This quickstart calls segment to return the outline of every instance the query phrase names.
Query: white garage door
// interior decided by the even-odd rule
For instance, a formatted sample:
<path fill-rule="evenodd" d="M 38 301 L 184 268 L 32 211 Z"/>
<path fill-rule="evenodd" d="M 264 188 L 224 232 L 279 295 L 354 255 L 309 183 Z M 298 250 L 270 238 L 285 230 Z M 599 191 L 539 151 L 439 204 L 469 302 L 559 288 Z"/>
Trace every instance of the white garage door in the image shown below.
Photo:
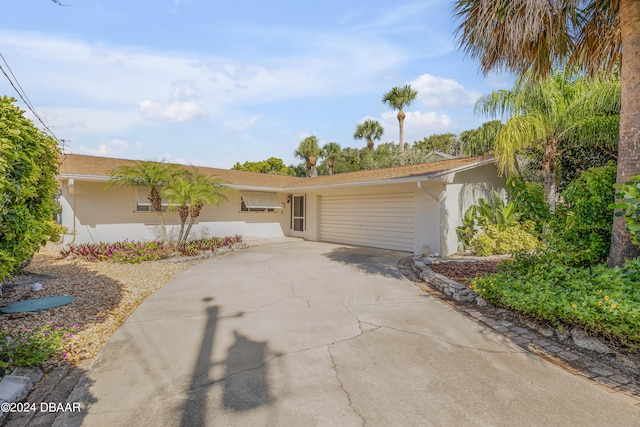
<path fill-rule="evenodd" d="M 414 195 L 410 193 L 389 193 L 391 194 L 335 196 L 320 196 L 320 241 L 350 244 L 412 252 L 414 248 Z"/>

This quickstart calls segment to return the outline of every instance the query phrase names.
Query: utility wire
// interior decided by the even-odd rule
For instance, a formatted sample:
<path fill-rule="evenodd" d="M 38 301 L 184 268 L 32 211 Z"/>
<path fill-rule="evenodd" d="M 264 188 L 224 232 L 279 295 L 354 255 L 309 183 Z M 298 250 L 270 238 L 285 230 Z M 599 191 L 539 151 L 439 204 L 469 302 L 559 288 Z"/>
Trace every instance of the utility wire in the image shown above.
<path fill-rule="evenodd" d="M 9 72 L 13 78 L 13 80 L 9 76 L 2 66 L 0 64 L 0 69 L 7 79 L 11 85 L 18 94 L 21 99 L 32 113 L 38 120 L 42 125 L 61 146 L 64 152 L 64 141 L 59 139 L 51 129 L 46 125 L 33 106 L 30 101 L 24 90 L 17 79 L 3 55 L 0 52 L 0 57 L 4 63 Z"/>

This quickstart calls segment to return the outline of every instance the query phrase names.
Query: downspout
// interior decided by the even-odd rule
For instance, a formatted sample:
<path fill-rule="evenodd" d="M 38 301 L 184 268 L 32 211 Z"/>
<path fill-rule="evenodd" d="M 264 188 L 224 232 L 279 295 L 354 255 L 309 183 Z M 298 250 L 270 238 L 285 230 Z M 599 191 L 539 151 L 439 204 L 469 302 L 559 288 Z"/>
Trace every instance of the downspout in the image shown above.
<path fill-rule="evenodd" d="M 72 219 L 73 223 L 72 232 L 72 239 L 67 246 L 71 246 L 75 243 L 76 235 L 76 209 L 75 184 L 74 179 L 70 178 L 67 182 L 67 186 L 69 195 L 72 196 Z"/>
<path fill-rule="evenodd" d="M 438 196 L 424 186 L 421 181 L 417 181 L 417 187 L 430 197 L 437 202 L 440 210 L 440 246 L 439 251 L 441 256 L 446 253 L 446 240 L 445 236 L 443 232 L 443 221 L 444 215 L 441 201 L 444 197 L 446 191 L 442 191 Z"/>

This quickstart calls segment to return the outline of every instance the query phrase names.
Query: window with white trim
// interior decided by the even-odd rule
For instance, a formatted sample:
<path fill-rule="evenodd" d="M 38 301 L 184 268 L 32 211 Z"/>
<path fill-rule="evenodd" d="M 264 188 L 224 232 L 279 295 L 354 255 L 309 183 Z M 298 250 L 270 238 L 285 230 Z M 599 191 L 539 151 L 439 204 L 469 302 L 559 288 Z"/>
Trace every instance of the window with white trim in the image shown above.
<path fill-rule="evenodd" d="M 138 188 L 136 197 L 136 212 L 156 212 L 151 203 L 148 197 L 150 192 L 148 188 Z M 167 211 L 169 207 L 177 207 L 181 205 L 177 204 L 170 204 L 163 198 L 161 202 L 162 204 L 162 212 Z"/>
<path fill-rule="evenodd" d="M 272 192 L 246 192 L 244 190 L 241 194 L 241 212 L 274 212 L 278 209 L 282 209 L 282 204 L 278 202 L 276 193 Z"/>

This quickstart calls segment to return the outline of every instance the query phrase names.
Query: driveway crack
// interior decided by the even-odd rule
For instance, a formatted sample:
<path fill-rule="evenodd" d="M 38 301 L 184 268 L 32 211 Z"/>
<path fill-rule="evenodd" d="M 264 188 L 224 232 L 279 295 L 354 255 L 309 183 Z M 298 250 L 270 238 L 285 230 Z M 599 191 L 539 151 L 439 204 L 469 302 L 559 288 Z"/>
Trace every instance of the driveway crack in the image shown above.
<path fill-rule="evenodd" d="M 337 364 L 331 351 L 330 346 L 325 346 L 329 355 L 334 373 L 338 384 L 344 393 L 347 399 L 349 407 L 351 408 L 356 415 L 360 418 L 362 427 L 366 425 L 365 420 L 361 413 L 354 407 L 351 396 L 349 392 L 340 379 Z"/>

